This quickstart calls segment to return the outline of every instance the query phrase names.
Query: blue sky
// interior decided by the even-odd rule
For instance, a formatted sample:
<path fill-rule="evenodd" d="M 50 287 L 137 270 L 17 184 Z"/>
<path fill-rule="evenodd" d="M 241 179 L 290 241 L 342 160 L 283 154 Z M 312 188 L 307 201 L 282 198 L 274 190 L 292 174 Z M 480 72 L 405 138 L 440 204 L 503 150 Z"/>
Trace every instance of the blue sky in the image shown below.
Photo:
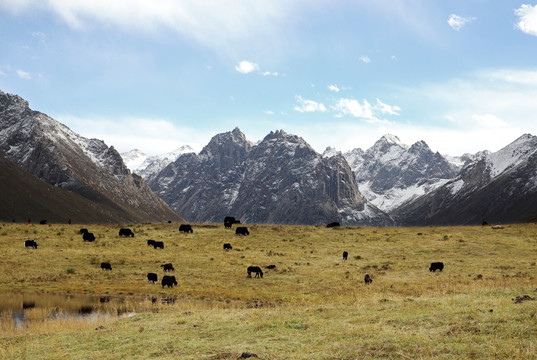
<path fill-rule="evenodd" d="M 357 147 L 368 148 L 385 133 L 395 134 L 406 144 L 424 139 L 434 151 L 455 155 L 487 149 L 495 151 L 527 132 L 537 135 L 537 1 L 485 0 L 237 0 L 233 1 L 167 0 L 0 0 L 0 90 L 19 95 L 28 100 L 32 108 L 50 115 L 84 136 L 99 138 L 121 151 L 137 148 L 149 154 L 163 153 L 187 144 L 199 150 L 217 133 L 232 130 L 237 125 L 252 142 L 259 140 L 272 130 L 282 129 L 301 136 L 321 153 L 328 145 L 344 151 Z"/>

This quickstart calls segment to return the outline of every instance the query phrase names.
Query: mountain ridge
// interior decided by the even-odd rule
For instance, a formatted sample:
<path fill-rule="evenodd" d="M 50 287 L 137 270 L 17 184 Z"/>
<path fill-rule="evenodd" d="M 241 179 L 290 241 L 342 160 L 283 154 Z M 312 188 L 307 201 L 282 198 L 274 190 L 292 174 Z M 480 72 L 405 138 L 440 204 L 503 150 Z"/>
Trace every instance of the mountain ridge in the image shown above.
<path fill-rule="evenodd" d="M 0 92 L 0 154 L 40 179 L 59 188 L 73 192 L 109 210 L 110 221 L 122 222 L 127 221 L 135 222 L 150 221 L 181 220 L 180 216 L 171 211 L 166 204 L 153 193 L 145 181 L 139 176 L 131 173 L 114 147 L 108 147 L 102 140 L 85 138 L 73 132 L 66 126 L 44 114 L 30 109 L 28 102 L 18 96 Z"/>

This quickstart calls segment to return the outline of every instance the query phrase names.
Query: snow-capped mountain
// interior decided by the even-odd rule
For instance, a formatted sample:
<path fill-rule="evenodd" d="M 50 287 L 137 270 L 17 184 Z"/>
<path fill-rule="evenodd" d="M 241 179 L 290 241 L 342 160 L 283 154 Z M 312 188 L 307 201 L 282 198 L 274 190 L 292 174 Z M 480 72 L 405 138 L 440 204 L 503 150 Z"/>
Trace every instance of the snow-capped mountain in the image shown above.
<path fill-rule="evenodd" d="M 457 166 L 451 163 L 439 153 L 433 153 L 424 141 L 418 142 L 409 147 L 401 142 L 398 137 L 391 135 L 384 135 L 369 149 L 365 151 L 357 148 L 345 153 L 344 156 L 354 172 L 360 191 L 369 202 L 385 212 L 390 212 L 404 204 L 428 193 L 442 185 L 457 174 Z"/>
<path fill-rule="evenodd" d="M 181 219 L 167 207 L 165 203 L 154 194 L 143 179 L 128 170 L 119 154 L 113 147 L 108 147 L 102 140 L 85 138 L 73 132 L 69 128 L 44 114 L 30 109 L 28 103 L 19 96 L 7 94 L 0 90 L 0 154 L 27 171 L 48 183 L 62 189 L 71 191 L 92 201 L 108 212 L 110 221 L 151 221 L 176 220 Z"/>
<path fill-rule="evenodd" d="M 445 224 L 478 224 L 483 221 L 494 222 L 514 222 L 527 220 L 537 215 L 537 137 L 526 134 L 495 153 L 485 152 L 479 153 L 472 162 L 467 163 L 456 176 L 437 189 L 425 195 L 413 202 L 399 208 L 393 213 L 399 223 L 412 225 Z"/>
<path fill-rule="evenodd" d="M 185 154 L 169 165 L 150 182 L 151 187 L 175 210 L 191 221 L 221 222 L 226 215 L 234 216 L 247 223 L 304 224 L 325 224 L 332 221 L 339 221 L 345 224 L 390 224 L 392 219 L 365 201 L 359 191 L 353 174 L 344 158 L 339 154 L 324 157 L 314 151 L 302 138 L 280 131 L 272 132 L 257 144 L 252 144 L 237 127 L 232 131 L 214 136 L 199 154 Z"/>
<path fill-rule="evenodd" d="M 153 156 L 149 156 L 137 149 L 132 150 L 121 154 L 127 167 L 133 172 L 141 176 L 148 182 L 170 163 L 174 161 L 183 154 L 195 152 L 189 145 L 184 145 L 174 151 L 167 153 Z"/>

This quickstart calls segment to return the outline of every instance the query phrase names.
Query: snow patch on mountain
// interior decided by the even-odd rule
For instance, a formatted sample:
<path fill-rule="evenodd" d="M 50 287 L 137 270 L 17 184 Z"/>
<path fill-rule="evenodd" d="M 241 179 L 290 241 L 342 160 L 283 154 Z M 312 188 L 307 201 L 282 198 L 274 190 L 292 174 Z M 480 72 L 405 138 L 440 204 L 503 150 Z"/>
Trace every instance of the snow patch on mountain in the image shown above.
<path fill-rule="evenodd" d="M 506 171 L 515 167 L 524 161 L 530 156 L 537 151 L 537 137 L 527 134 L 525 134 L 507 146 L 496 152 L 489 155 L 486 160 L 491 171 L 490 174 L 491 178 L 494 178 Z"/>
<path fill-rule="evenodd" d="M 168 165 L 176 160 L 180 156 L 187 153 L 194 153 L 194 151 L 189 145 L 184 145 L 173 151 L 159 155 L 151 156 L 147 155 L 138 149 L 134 149 L 123 153 L 121 155 L 126 165 L 133 172 L 141 176 L 147 181 L 154 177 Z"/>

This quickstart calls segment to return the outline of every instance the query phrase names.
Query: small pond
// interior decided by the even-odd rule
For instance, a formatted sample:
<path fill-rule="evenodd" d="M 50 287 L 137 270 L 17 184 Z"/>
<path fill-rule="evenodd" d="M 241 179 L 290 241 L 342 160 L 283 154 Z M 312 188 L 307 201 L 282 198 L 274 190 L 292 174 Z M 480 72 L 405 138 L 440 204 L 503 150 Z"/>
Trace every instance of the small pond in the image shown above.
<path fill-rule="evenodd" d="M 96 317 L 105 317 L 125 315 L 155 310 L 157 304 L 166 304 L 176 301 L 172 298 L 152 296 L 135 295 L 127 296 L 103 296 L 75 294 L 9 293 L 0 293 L 0 323 L 10 321 L 16 326 L 23 326 L 27 320 L 39 318 L 43 320 L 49 318 L 73 318 Z"/>

